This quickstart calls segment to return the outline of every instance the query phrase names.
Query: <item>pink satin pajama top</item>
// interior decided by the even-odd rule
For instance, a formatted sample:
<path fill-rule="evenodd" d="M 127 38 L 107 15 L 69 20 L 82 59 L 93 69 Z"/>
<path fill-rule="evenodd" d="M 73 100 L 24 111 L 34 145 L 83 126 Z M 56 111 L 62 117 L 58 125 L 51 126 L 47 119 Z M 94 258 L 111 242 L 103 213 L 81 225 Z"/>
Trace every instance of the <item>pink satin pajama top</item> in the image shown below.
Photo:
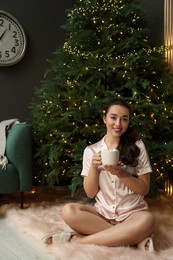
<path fill-rule="evenodd" d="M 98 166 L 99 174 L 99 185 L 100 189 L 95 198 L 96 201 L 95 204 L 96 211 L 106 218 L 111 220 L 122 221 L 134 212 L 148 209 L 148 206 L 142 195 L 140 195 L 135 193 L 131 190 L 123 183 L 121 181 L 116 175 L 111 175 L 108 171 L 104 170 L 104 166 Z M 137 176 L 148 173 L 152 172 L 152 171 L 147 151 L 144 144 L 142 140 L 136 141 L 136 145 L 140 148 L 140 154 L 138 158 L 138 166 L 134 167 L 127 165 L 123 165 L 124 170 L 130 173 L 135 176 Z M 83 176 L 87 176 L 89 172 L 90 164 L 91 166 L 92 158 L 94 153 L 99 153 L 103 149 L 108 149 L 105 140 L 104 142 L 105 137 L 96 143 L 88 146 L 85 148 L 83 158 L 83 169 L 81 175 Z"/>

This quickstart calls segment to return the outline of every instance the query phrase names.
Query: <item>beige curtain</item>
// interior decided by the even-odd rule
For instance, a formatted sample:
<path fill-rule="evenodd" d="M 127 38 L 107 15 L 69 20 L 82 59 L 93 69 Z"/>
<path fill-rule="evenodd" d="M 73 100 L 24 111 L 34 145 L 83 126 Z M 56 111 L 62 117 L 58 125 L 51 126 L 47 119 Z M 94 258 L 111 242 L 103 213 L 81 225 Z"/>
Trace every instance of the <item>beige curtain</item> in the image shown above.
<path fill-rule="evenodd" d="M 164 43 L 167 49 L 165 53 L 165 57 L 170 67 L 171 72 L 173 72 L 173 0 L 165 0 L 164 5 Z"/>

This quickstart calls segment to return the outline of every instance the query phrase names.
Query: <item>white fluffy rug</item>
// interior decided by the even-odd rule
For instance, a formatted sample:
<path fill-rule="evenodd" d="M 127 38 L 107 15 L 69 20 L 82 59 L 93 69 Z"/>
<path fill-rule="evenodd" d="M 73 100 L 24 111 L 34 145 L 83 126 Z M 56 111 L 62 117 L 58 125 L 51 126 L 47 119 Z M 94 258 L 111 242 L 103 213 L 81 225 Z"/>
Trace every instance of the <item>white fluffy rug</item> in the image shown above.
<path fill-rule="evenodd" d="M 60 215 L 63 204 L 67 202 L 67 197 L 56 198 L 52 201 L 46 199 L 46 194 L 42 199 L 30 201 L 27 207 L 23 210 L 20 209 L 18 204 L 7 200 L 8 204 L 0 205 L 0 219 L 4 221 L 6 225 L 7 225 L 16 232 L 17 236 L 20 235 L 22 239 L 26 240 L 31 244 L 42 252 L 50 255 L 50 259 L 61 259 L 65 260 L 72 259 L 76 260 L 80 259 L 87 260 L 110 260 L 114 259 L 125 260 L 131 259 L 146 260 L 154 259 L 169 260 L 173 259 L 173 198 L 169 198 L 161 197 L 157 199 L 152 199 L 148 200 L 149 205 L 156 218 L 156 223 L 155 244 L 156 252 L 154 253 L 144 252 L 137 249 L 120 247 L 114 248 L 110 248 L 101 246 L 89 245 L 85 245 L 69 242 L 59 242 L 59 245 L 55 246 L 47 246 L 41 243 L 41 239 L 45 234 L 56 231 L 63 230 L 69 230 L 69 227 L 65 224 Z"/>

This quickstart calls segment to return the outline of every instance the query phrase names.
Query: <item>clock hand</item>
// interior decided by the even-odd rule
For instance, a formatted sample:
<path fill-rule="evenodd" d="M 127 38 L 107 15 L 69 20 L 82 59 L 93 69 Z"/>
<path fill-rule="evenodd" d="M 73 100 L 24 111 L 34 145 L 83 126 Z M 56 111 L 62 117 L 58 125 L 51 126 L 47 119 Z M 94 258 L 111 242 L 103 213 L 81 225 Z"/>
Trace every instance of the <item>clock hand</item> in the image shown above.
<path fill-rule="evenodd" d="M 4 35 L 7 30 L 7 28 L 2 34 L 0 37 L 0 39 L 1 41 Z"/>

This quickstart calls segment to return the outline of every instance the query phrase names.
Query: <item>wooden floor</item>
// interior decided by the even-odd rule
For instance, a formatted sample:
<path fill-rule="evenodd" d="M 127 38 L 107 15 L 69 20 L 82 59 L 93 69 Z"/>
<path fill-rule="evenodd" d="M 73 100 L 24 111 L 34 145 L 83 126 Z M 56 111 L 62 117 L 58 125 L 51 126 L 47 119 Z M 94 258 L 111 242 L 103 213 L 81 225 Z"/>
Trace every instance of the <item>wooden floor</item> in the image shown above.
<path fill-rule="evenodd" d="M 30 244 L 25 241 L 18 236 L 17 237 L 16 233 L 5 224 L 4 220 L 0 219 L 0 260 L 36 260 L 34 259 L 41 260 L 53 260 L 54 258 L 53 256 L 44 254 L 39 250 L 30 246 Z"/>
<path fill-rule="evenodd" d="M 38 248 L 38 247 L 33 248 L 28 241 L 25 241 L 15 233 L 15 231 L 10 228 L 5 222 L 4 218 L 0 218 L 0 260 L 55 260 L 54 256 L 43 253 Z M 68 196 L 70 194 L 67 188 L 62 187 L 55 189 L 51 190 L 53 189 L 48 190 L 47 186 L 42 188 L 37 188 L 36 187 L 37 191 L 35 194 L 35 190 L 33 187 L 33 191 L 25 194 L 25 205 L 27 205 L 27 203 L 40 201 L 42 200 L 46 201 L 47 200 L 52 201 L 59 197 L 66 195 Z M 11 193 L 13 194 L 4 194 L 0 196 L 0 200 L 1 204 L 15 203 L 19 203 L 20 201 L 20 194 L 16 193 Z M 48 197 L 48 193 L 49 191 L 49 196 Z M 20 208 L 20 203 L 19 206 Z"/>
<path fill-rule="evenodd" d="M 57 198 L 61 198 L 65 196 L 69 196 L 70 197 L 71 192 L 67 186 L 61 186 L 53 188 L 50 188 L 46 186 L 42 186 L 44 187 L 33 187 L 32 191 L 30 192 L 26 192 L 24 193 L 25 199 L 25 204 L 34 202 L 34 203 L 43 201 L 56 201 Z M 7 194 L 0 194 L 0 206 L 1 204 L 16 203 L 20 203 L 20 193 L 9 193 Z"/>

